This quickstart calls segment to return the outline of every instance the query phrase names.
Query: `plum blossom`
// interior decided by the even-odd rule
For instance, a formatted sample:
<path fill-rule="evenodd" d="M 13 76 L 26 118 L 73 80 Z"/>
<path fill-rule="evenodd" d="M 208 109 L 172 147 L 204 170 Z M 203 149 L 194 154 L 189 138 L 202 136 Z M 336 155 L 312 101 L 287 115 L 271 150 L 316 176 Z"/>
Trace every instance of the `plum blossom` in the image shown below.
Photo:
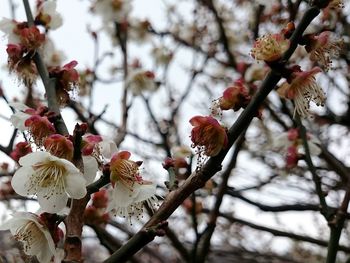
<path fill-rule="evenodd" d="M 15 127 L 21 131 L 28 131 L 37 145 L 42 146 L 44 139 L 48 136 L 56 132 L 54 125 L 50 122 L 47 116 L 45 116 L 48 112 L 47 107 L 43 106 L 38 107 L 36 110 L 28 107 L 21 103 L 10 103 L 10 106 L 14 108 L 17 111 L 11 116 L 10 121 Z"/>
<path fill-rule="evenodd" d="M 132 92 L 135 96 L 141 94 L 145 91 L 153 91 L 157 90 L 158 87 L 154 79 L 155 77 L 154 73 L 152 71 L 138 70 L 133 70 L 135 71 L 131 72 L 126 81 L 127 86 Z"/>
<path fill-rule="evenodd" d="M 49 67 L 57 67 L 61 65 L 62 63 L 66 58 L 66 57 L 63 51 L 59 50 L 56 49 L 54 43 L 51 39 L 47 38 L 47 42 L 46 40 L 44 47 L 43 45 L 43 52 L 44 56 L 43 57 L 45 64 Z"/>
<path fill-rule="evenodd" d="M 62 25 L 62 17 L 56 10 L 56 6 L 57 2 L 55 0 L 52 0 L 48 1 L 40 2 L 38 7 L 37 8 L 37 15 L 35 18 L 35 22 L 39 24 L 41 24 L 46 27 L 45 28 L 54 30 L 58 28 Z"/>
<path fill-rule="evenodd" d="M 56 250 L 54 241 L 47 226 L 43 223 L 39 216 L 31 213 L 20 212 L 16 212 L 11 219 L 4 223 L 0 226 L 0 230 L 5 230 L 9 229 L 16 240 L 23 243 L 23 249 L 25 254 L 32 256 L 36 256 L 40 263 L 47 263 L 51 262 L 52 258 L 56 256 Z"/>
<path fill-rule="evenodd" d="M 137 43 L 141 43 L 145 42 L 150 38 L 149 29 L 151 25 L 151 24 L 147 19 L 143 20 L 141 20 L 134 18 L 135 19 L 130 19 L 129 26 L 128 37 L 132 40 L 136 41 Z"/>
<path fill-rule="evenodd" d="M 267 34 L 257 39 L 254 44 L 253 48 L 251 51 L 251 56 L 257 60 L 262 60 L 266 62 L 272 62 L 277 60 L 281 58 L 285 51 L 289 48 L 290 44 L 289 40 L 285 38 L 283 34 Z"/>
<path fill-rule="evenodd" d="M 195 116 L 189 121 L 193 127 L 191 134 L 191 139 L 193 143 L 193 147 L 198 147 L 199 153 L 204 152 L 208 156 L 216 156 L 221 150 L 227 146 L 228 140 L 227 134 L 225 128 L 222 127 L 217 120 L 210 116 Z"/>
<path fill-rule="evenodd" d="M 63 158 L 69 161 L 71 161 L 73 157 L 74 148 L 71 140 L 64 136 L 59 134 L 53 134 L 49 136 L 44 140 L 44 146 L 46 150 L 46 151 L 59 158 Z"/>
<path fill-rule="evenodd" d="M 58 134 L 53 134 L 46 138 L 44 142 L 44 146 L 47 151 L 53 155 L 59 158 L 63 158 L 69 161 L 72 161 L 73 157 L 74 148 L 71 139 L 65 136 Z M 83 155 L 82 157 L 84 169 L 84 176 L 86 180 L 86 184 L 92 183 L 96 177 L 96 174 L 98 170 L 98 164 L 95 158 L 87 155 Z"/>
<path fill-rule="evenodd" d="M 222 97 L 219 98 L 218 103 L 221 110 L 227 110 L 234 109 L 232 110 L 237 111 L 241 108 L 245 108 L 249 102 L 250 101 L 249 88 L 245 86 L 243 81 L 242 80 L 238 80 L 231 86 L 226 89 L 223 93 Z"/>
<path fill-rule="evenodd" d="M 92 11 L 95 12 L 101 16 L 104 22 L 120 22 L 124 20 L 131 10 L 131 1 L 127 0 L 96 0 L 92 8 Z"/>
<path fill-rule="evenodd" d="M 159 45 L 161 46 L 157 46 L 152 49 L 152 54 L 154 58 L 157 65 L 166 66 L 170 63 L 173 57 L 173 52 L 168 48 L 164 45 Z"/>
<path fill-rule="evenodd" d="M 20 158 L 32 152 L 32 149 L 29 143 L 27 142 L 20 142 L 16 144 L 15 148 L 10 154 L 11 158 L 16 161 L 18 162 Z"/>
<path fill-rule="evenodd" d="M 78 83 L 79 81 L 79 74 L 77 70 L 74 68 L 77 66 L 78 62 L 74 60 L 66 64 L 61 67 L 57 66 L 49 69 L 49 76 L 57 79 L 56 92 L 59 102 L 64 105 L 65 104 L 69 101 L 69 94 L 68 92 L 72 91 Z"/>
<path fill-rule="evenodd" d="M 329 8 L 336 9 L 344 8 L 345 6 L 344 1 L 342 0 L 331 0 L 328 5 Z"/>
<path fill-rule="evenodd" d="M 20 39 L 18 34 L 15 33 L 15 29 L 17 26 L 17 22 L 14 20 L 6 18 L 2 18 L 2 19 L 0 22 L 0 31 L 2 31 L 8 39 L 8 43 L 11 44 L 18 44 L 20 43 Z"/>
<path fill-rule="evenodd" d="M 299 129 L 293 128 L 285 132 L 278 135 L 274 136 L 273 143 L 273 147 L 274 149 L 282 152 L 285 156 L 286 168 L 290 169 L 296 167 L 299 160 L 304 153 L 304 148 L 302 140 L 299 133 Z M 321 150 L 319 146 L 320 142 L 318 139 L 310 134 L 307 134 L 307 141 L 310 152 L 311 155 L 316 156 L 321 154 Z"/>
<path fill-rule="evenodd" d="M 114 185 L 112 193 L 110 195 L 110 201 L 106 210 L 109 211 L 116 216 L 117 215 L 123 217 L 129 218 L 131 221 L 131 217 L 135 216 L 138 218 L 142 216 L 144 203 L 145 201 L 151 209 L 158 206 L 158 200 L 155 195 L 156 189 L 155 185 L 151 183 L 143 183 L 141 184 L 137 182 L 133 185 L 132 189 L 130 189 L 120 182 L 118 180 Z"/>
<path fill-rule="evenodd" d="M 131 153 L 127 151 L 120 151 L 112 156 L 110 163 L 110 176 L 111 182 L 115 183 L 115 182 L 119 181 L 123 184 L 130 189 L 132 189 L 133 184 L 137 181 L 142 181 L 142 179 L 139 174 L 139 168 L 140 164 L 141 163 L 130 160 Z"/>
<path fill-rule="evenodd" d="M 330 69 L 332 63 L 331 58 L 334 57 L 338 57 L 344 43 L 344 40 L 340 38 L 340 39 L 336 38 L 330 31 L 325 31 L 317 35 L 308 35 L 308 43 L 305 47 L 310 54 L 310 60 L 318 63 L 323 66 L 326 70 Z"/>
<path fill-rule="evenodd" d="M 120 153 L 114 154 L 110 162 L 110 178 L 112 183 L 113 189 L 110 195 L 110 203 L 108 204 L 107 211 L 109 211 L 115 215 L 131 218 L 133 216 L 139 217 L 143 211 L 143 203 L 147 202 L 150 208 L 156 207 L 158 201 L 155 195 L 156 186 L 149 181 L 144 181 L 139 173 L 140 162 L 135 162 L 129 159 L 131 155 L 130 152 L 122 151 Z"/>
<path fill-rule="evenodd" d="M 24 196 L 37 195 L 39 203 L 44 212 L 55 213 L 61 211 L 66 205 L 69 197 L 76 199 L 83 198 L 86 194 L 86 190 L 85 186 L 87 181 L 79 170 L 70 162 L 52 155 L 47 152 L 34 152 L 22 157 L 19 161 L 20 167 L 13 176 L 11 183 L 13 188 L 17 194 Z"/>
<path fill-rule="evenodd" d="M 319 67 L 315 67 L 309 71 L 301 71 L 300 68 L 296 71 L 292 73 L 290 83 L 284 82 L 278 90 L 280 96 L 293 100 L 295 104 L 295 109 L 294 114 L 295 116 L 296 111 L 303 119 L 309 115 L 310 102 L 312 101 L 318 106 L 323 106 L 325 102 L 326 97 L 321 87 L 316 83 L 315 75 L 322 71 Z"/>

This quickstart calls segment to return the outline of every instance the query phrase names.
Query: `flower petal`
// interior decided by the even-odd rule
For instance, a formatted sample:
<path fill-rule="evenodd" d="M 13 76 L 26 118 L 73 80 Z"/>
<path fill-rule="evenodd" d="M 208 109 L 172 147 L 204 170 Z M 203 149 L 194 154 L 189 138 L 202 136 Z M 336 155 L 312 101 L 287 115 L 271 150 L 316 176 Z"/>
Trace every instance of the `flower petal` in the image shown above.
<path fill-rule="evenodd" d="M 98 170 L 98 164 L 95 158 L 91 156 L 83 156 L 82 159 L 83 159 L 84 167 L 84 178 L 86 179 L 86 183 L 87 185 L 93 182 L 96 177 L 96 174 Z"/>
<path fill-rule="evenodd" d="M 18 169 L 12 178 L 11 183 L 11 184 L 13 188 L 16 193 L 22 196 L 33 195 L 36 193 L 36 187 L 31 187 L 31 183 L 30 181 L 31 177 L 34 172 L 34 170 L 29 166 L 25 167 L 22 167 Z"/>
<path fill-rule="evenodd" d="M 52 255 L 53 257 L 54 255 L 51 250 L 50 250 L 48 245 L 45 245 L 45 248 L 41 247 L 41 249 L 40 253 L 36 254 L 36 256 L 39 262 L 44 263 L 51 262 Z"/>
<path fill-rule="evenodd" d="M 100 151 L 103 157 L 109 159 L 110 159 L 112 155 L 118 151 L 118 149 L 115 143 L 111 140 L 104 140 L 99 143 Z"/>
<path fill-rule="evenodd" d="M 14 114 L 10 117 L 10 120 L 13 126 L 21 131 L 23 131 L 27 130 L 27 127 L 25 126 L 25 122 L 30 116 L 29 114 L 22 112 L 18 112 Z"/>
<path fill-rule="evenodd" d="M 111 202 L 109 202 L 109 204 L 107 208 L 107 211 L 112 211 L 110 210 L 116 209 L 116 210 L 121 207 L 127 208 L 126 207 L 133 203 L 133 192 L 132 192 L 122 184 L 120 183 L 116 183 L 114 187 L 113 191 L 110 197 Z"/>
<path fill-rule="evenodd" d="M 30 153 L 21 158 L 20 157 L 19 164 L 22 166 L 30 166 L 35 164 L 39 162 L 44 162 L 42 161 L 46 160 L 51 157 L 51 154 L 47 152 L 41 151 L 36 152 Z"/>
<path fill-rule="evenodd" d="M 142 202 L 150 198 L 155 195 L 156 189 L 155 185 L 153 184 L 143 184 L 145 185 L 140 185 L 139 188 L 138 194 L 135 196 L 134 201 L 135 203 Z"/>
<path fill-rule="evenodd" d="M 42 191 L 37 190 L 39 191 L 37 193 L 38 201 L 43 211 L 50 213 L 57 213 L 61 211 L 66 205 L 68 200 L 68 196 L 65 192 L 51 196 L 49 198 L 45 195 L 47 194 L 47 189 L 42 189 Z"/>
<path fill-rule="evenodd" d="M 75 199 L 79 199 L 84 197 L 87 194 L 86 189 L 85 184 L 86 186 L 86 181 L 82 175 L 81 173 L 72 173 L 65 177 L 65 190 L 67 194 L 71 197 Z"/>

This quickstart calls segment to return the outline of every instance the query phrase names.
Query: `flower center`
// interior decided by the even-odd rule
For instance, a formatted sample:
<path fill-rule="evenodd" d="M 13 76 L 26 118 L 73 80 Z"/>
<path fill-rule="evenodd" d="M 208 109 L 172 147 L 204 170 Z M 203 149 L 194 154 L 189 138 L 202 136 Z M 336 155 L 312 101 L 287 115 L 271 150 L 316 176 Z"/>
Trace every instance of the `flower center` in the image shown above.
<path fill-rule="evenodd" d="M 45 196 L 48 200 L 51 196 L 64 193 L 64 178 L 67 174 L 66 168 L 61 164 L 56 161 L 46 161 L 44 162 L 40 162 L 32 166 L 35 172 L 36 173 L 32 176 L 31 185 L 31 189 L 39 187 L 43 188 L 47 188 L 47 192 L 46 192 Z"/>
<path fill-rule="evenodd" d="M 133 183 L 138 180 L 137 175 L 138 177 L 138 171 L 139 167 L 135 162 L 127 160 L 118 160 L 111 168 L 111 180 L 115 182 L 119 179 L 124 185 L 130 189 L 130 187 L 132 188 Z"/>
<path fill-rule="evenodd" d="M 26 254 L 30 254 L 32 250 L 36 248 L 45 242 L 43 233 L 41 231 L 38 227 L 35 222 L 31 221 L 28 221 L 28 222 L 19 228 L 17 230 L 15 236 L 14 234 L 15 239 L 21 242 L 23 242 L 23 248 Z"/>

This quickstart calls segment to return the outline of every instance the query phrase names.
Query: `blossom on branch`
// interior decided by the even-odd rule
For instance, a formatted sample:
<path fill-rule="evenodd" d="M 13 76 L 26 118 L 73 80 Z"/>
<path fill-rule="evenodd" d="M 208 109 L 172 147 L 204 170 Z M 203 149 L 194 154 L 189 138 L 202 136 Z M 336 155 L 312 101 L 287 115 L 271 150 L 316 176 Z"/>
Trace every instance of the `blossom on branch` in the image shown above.
<path fill-rule="evenodd" d="M 257 60 L 262 60 L 266 62 L 271 62 L 279 60 L 287 49 L 288 49 L 290 45 L 290 41 L 289 40 L 285 38 L 283 34 L 267 34 L 257 39 L 254 44 L 253 48 L 251 51 L 251 56 Z"/>
<path fill-rule="evenodd" d="M 46 106 L 41 106 L 36 109 L 30 108 L 25 105 L 21 103 L 10 103 L 10 106 L 14 108 L 17 111 L 11 116 L 10 120 L 14 127 L 22 131 L 28 131 L 31 136 L 32 136 L 33 140 L 38 146 L 42 146 L 44 139 L 48 136 L 56 132 L 54 125 L 50 122 L 47 116 L 49 112 Z"/>
<path fill-rule="evenodd" d="M 322 71 L 319 67 L 315 67 L 309 71 L 304 71 L 300 70 L 300 67 L 297 67 L 291 75 L 291 80 L 288 82 L 284 82 L 278 90 L 279 95 L 285 98 L 289 99 L 293 99 L 295 106 L 294 116 L 296 112 L 303 118 L 307 117 L 309 115 L 310 103 L 312 101 L 318 106 L 324 106 L 326 98 L 325 94 L 320 86 L 316 83 L 315 75 Z"/>
<path fill-rule="evenodd" d="M 245 108 L 248 104 L 251 98 L 249 94 L 249 88 L 245 86 L 243 81 L 241 80 L 237 80 L 233 85 L 233 86 L 228 87 L 223 93 L 222 97 L 219 98 L 219 106 L 221 110 L 228 110 L 232 109 L 237 112 L 240 108 Z"/>
<path fill-rule="evenodd" d="M 144 202 L 148 204 L 151 209 L 157 206 L 158 200 L 155 195 L 156 187 L 152 182 L 143 180 L 143 179 L 139 173 L 140 162 L 135 162 L 129 159 L 131 155 L 129 151 L 121 151 L 113 156 L 110 162 L 110 177 L 113 188 L 110 198 L 110 202 L 107 208 L 107 211 L 111 211 L 114 215 L 131 218 L 133 216 L 138 217 L 142 215 Z"/>
<path fill-rule="evenodd" d="M 77 70 L 74 68 L 77 66 L 78 62 L 74 60 L 70 62 L 61 67 L 54 67 L 50 69 L 49 70 L 49 76 L 52 78 L 56 78 L 57 80 L 56 89 L 56 93 L 58 97 L 60 104 L 64 104 L 68 102 L 69 100 L 69 96 L 68 92 L 72 91 L 79 81 L 79 74 Z"/>
<path fill-rule="evenodd" d="M 107 208 L 107 211 L 109 211 L 116 216 L 116 215 L 127 218 L 131 221 L 131 217 L 136 216 L 137 218 L 142 217 L 143 212 L 144 202 L 146 202 L 149 208 L 154 209 L 158 204 L 158 200 L 155 195 L 156 189 L 155 185 L 149 182 L 142 182 L 144 183 L 136 182 L 134 183 L 131 190 L 122 183 L 118 181 L 114 184 L 112 193 L 109 198 L 111 199 Z"/>
<path fill-rule="evenodd" d="M 50 1 L 39 2 L 39 4 L 37 7 L 37 14 L 35 18 L 35 23 L 43 25 L 46 29 L 51 29 L 53 30 L 59 28 L 62 24 L 62 17 L 56 10 L 56 3 L 58 3 L 54 0 L 50 0 Z"/>
<path fill-rule="evenodd" d="M 225 128 L 222 127 L 217 120 L 210 116 L 195 116 L 189 121 L 193 127 L 194 126 L 191 132 L 191 139 L 193 143 L 193 147 L 197 147 L 200 153 L 203 152 L 208 156 L 214 156 L 218 154 L 221 150 L 227 146 L 228 140 L 227 134 Z"/>
<path fill-rule="evenodd" d="M 291 169 L 297 166 L 298 161 L 301 159 L 305 152 L 302 139 L 301 139 L 299 130 L 295 128 L 291 128 L 286 132 L 284 132 L 274 137 L 273 144 L 273 148 L 282 152 L 285 156 L 286 168 Z M 312 134 L 307 134 L 307 142 L 311 156 L 317 156 L 321 154 L 321 150 L 319 146 L 320 142 L 316 137 L 312 136 Z"/>
<path fill-rule="evenodd" d="M 126 81 L 127 86 L 132 92 L 135 96 L 142 94 L 145 91 L 154 91 L 158 89 L 158 85 L 156 83 L 154 79 L 155 77 L 154 73 L 151 71 L 140 70 L 136 70 L 132 72 L 131 72 Z"/>
<path fill-rule="evenodd" d="M 32 149 L 29 143 L 27 142 L 20 142 L 16 144 L 15 148 L 10 154 L 11 158 L 16 161 L 18 162 L 20 158 L 32 152 Z"/>
<path fill-rule="evenodd" d="M 37 195 L 39 203 L 43 211 L 50 213 L 55 213 L 61 211 L 66 205 L 69 197 L 76 199 L 83 198 L 86 194 L 86 180 L 81 172 L 69 161 L 54 156 L 46 152 L 34 152 L 22 157 L 19 161 L 20 167 L 13 176 L 11 184 L 16 193 L 23 196 Z"/>
<path fill-rule="evenodd" d="M 53 239 L 47 226 L 43 222 L 40 217 L 34 214 L 30 213 L 20 212 L 16 212 L 11 219 L 1 225 L 0 226 L 0 230 L 5 230 L 9 229 L 16 240 L 23 243 L 23 249 L 25 254 L 32 256 L 36 256 L 40 263 L 47 263 L 51 262 L 52 258 L 56 256 L 56 252 L 55 243 Z"/>
<path fill-rule="evenodd" d="M 344 1 L 342 0 L 331 0 L 328 5 L 329 8 L 336 9 L 340 9 L 345 7 Z"/>
<path fill-rule="evenodd" d="M 325 31 L 317 35 L 311 35 L 307 36 L 307 44 L 305 48 L 310 55 L 310 60 L 318 63 L 323 66 L 327 70 L 331 68 L 332 61 L 331 60 L 332 57 L 338 57 L 342 48 L 344 44 L 344 40 L 340 38 L 340 39 L 336 38 L 330 31 Z"/>
<path fill-rule="evenodd" d="M 131 10 L 131 1 L 125 0 L 95 0 L 93 7 L 90 9 L 94 12 L 95 12 L 100 15 L 105 23 L 108 22 L 120 22 L 124 20 Z"/>
<path fill-rule="evenodd" d="M 73 153 L 74 149 L 72 141 L 70 140 L 66 137 L 62 135 L 58 134 L 52 134 L 45 139 L 43 144 L 46 150 L 47 151 L 56 157 L 65 159 L 69 161 L 71 161 L 73 157 Z"/>

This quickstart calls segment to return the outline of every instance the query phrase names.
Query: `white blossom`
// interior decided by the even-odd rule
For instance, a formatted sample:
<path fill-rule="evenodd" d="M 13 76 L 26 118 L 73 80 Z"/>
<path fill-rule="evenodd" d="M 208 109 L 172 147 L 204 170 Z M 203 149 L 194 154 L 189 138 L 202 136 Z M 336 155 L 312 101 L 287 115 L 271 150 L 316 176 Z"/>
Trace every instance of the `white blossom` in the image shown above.
<path fill-rule="evenodd" d="M 132 216 L 136 216 L 138 218 L 142 215 L 144 202 L 148 204 L 150 208 L 157 206 L 158 199 L 156 198 L 155 193 L 156 189 L 155 185 L 146 183 L 144 184 L 134 183 L 132 189 L 130 189 L 121 182 L 117 181 L 114 186 L 112 192 L 110 196 L 110 201 L 107 208 L 107 211 L 110 211 L 112 214 L 131 219 Z"/>
<path fill-rule="evenodd" d="M 97 14 L 101 15 L 102 18 L 104 22 L 115 22 L 115 21 L 119 22 L 123 20 L 128 14 L 131 10 L 131 1 L 127 0 L 96 0 L 93 9 Z"/>
<path fill-rule="evenodd" d="M 126 83 L 127 87 L 131 90 L 134 95 L 140 95 L 142 92 L 147 91 L 153 91 L 157 90 L 158 87 L 154 80 L 154 73 L 150 71 L 140 70 L 136 70 L 132 72 L 131 72 L 128 77 L 126 81 Z"/>
<path fill-rule="evenodd" d="M 63 23 L 62 17 L 56 10 L 56 1 L 54 0 L 52 1 L 44 1 L 44 2 L 40 7 L 38 11 L 42 13 L 44 14 L 42 15 L 47 15 L 50 17 L 49 22 L 46 26 L 51 29 L 53 30 L 59 28 Z"/>
<path fill-rule="evenodd" d="M 16 28 L 17 24 L 15 21 L 7 18 L 3 18 L 0 22 L 0 31 L 2 31 L 8 39 L 8 43 L 11 44 L 18 44 L 21 42 L 19 37 L 18 35 L 14 33 L 14 29 Z"/>
<path fill-rule="evenodd" d="M 52 257 L 56 257 L 56 251 L 54 242 L 52 237 L 47 227 L 41 223 L 39 218 L 36 214 L 21 212 L 16 212 L 11 219 L 4 223 L 0 226 L 0 230 L 5 230 L 9 229 L 16 240 L 23 243 L 23 249 L 25 254 L 32 256 L 36 256 L 40 263 L 47 263 L 51 262 Z"/>
<path fill-rule="evenodd" d="M 52 155 L 47 152 L 34 152 L 22 157 L 19 161 L 20 167 L 14 175 L 11 182 L 12 186 L 16 193 L 23 196 L 37 195 L 39 204 L 44 212 L 55 213 L 61 211 L 66 205 L 69 197 L 76 199 L 83 198 L 86 194 L 86 190 L 85 186 L 87 181 L 79 170 L 70 162 Z"/>

